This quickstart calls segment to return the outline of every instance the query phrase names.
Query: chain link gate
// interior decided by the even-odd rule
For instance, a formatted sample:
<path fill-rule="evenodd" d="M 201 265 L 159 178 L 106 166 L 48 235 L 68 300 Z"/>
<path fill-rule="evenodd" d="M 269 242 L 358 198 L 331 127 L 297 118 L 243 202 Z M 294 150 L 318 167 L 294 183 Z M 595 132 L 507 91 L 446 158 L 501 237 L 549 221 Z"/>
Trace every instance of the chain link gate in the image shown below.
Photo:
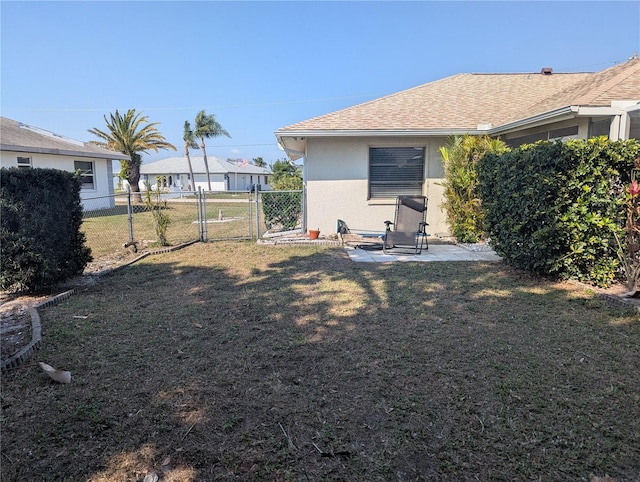
<path fill-rule="evenodd" d="M 205 241 L 231 239 L 258 239 L 269 232 L 288 231 L 302 229 L 303 197 L 303 190 L 293 191 L 262 191 L 258 188 L 250 192 L 235 192 L 231 191 L 202 193 L 204 210 L 202 217 L 204 231 L 201 240 Z"/>

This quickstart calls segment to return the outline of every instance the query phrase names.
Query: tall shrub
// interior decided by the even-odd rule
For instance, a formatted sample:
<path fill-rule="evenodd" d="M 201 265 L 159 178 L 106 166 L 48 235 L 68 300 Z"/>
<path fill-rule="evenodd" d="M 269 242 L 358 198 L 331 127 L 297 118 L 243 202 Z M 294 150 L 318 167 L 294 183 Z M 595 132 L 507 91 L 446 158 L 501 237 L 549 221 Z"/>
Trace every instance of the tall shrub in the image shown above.
<path fill-rule="evenodd" d="M 502 141 L 486 136 L 475 136 L 465 135 L 450 137 L 447 144 L 439 148 L 443 159 L 445 176 L 442 184 L 444 188 L 444 201 L 442 205 L 445 211 L 448 223 L 451 227 L 453 236 L 460 242 L 476 242 L 485 238 L 484 217 L 480 197 L 477 191 L 477 163 L 488 152 L 499 153 L 506 151 L 508 147 Z"/>
<path fill-rule="evenodd" d="M 90 249 L 84 246 L 85 236 L 80 230 L 82 219 L 82 207 L 80 199 L 81 180 L 72 173 L 51 169 L 32 169 L 2 168 L 0 173 L 0 258 L 2 269 L 0 276 L 0 288 L 5 290 L 22 291 L 32 291 L 48 287 L 82 273 L 86 265 L 91 259 Z"/>
<path fill-rule="evenodd" d="M 486 225 L 494 248 L 510 263 L 518 267 L 542 274 L 591 282 L 605 287 L 613 280 L 619 265 L 614 244 L 615 234 L 621 232 L 625 217 L 621 185 L 627 182 L 640 146 L 637 141 L 610 141 L 603 137 L 586 140 L 575 140 L 567 142 L 541 142 L 499 155 L 488 155 L 479 163 L 479 191 L 483 201 Z"/>

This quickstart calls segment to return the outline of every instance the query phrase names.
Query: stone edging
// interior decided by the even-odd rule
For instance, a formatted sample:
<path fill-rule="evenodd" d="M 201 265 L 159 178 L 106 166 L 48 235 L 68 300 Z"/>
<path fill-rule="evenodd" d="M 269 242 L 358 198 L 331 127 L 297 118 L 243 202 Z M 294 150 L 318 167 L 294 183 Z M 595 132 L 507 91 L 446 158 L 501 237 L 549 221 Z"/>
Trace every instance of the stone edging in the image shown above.
<path fill-rule="evenodd" d="M 631 308 L 640 313 L 640 306 L 636 305 L 630 301 L 625 298 L 619 297 L 601 292 L 597 292 L 600 297 L 616 303 L 627 308 Z"/>
<path fill-rule="evenodd" d="M 31 320 L 31 338 L 30 342 L 16 353 L 2 363 L 1 372 L 16 368 L 31 358 L 40 346 L 42 338 L 42 330 L 40 317 L 37 310 L 57 305 L 58 303 L 67 299 L 76 293 L 77 289 L 73 288 L 44 301 L 39 303 L 33 307 L 28 308 L 28 312 Z M 103 271 L 96 275 L 92 275 L 97 279 L 134 263 L 150 255 L 166 253 L 178 250 L 195 243 L 199 241 L 194 241 L 176 246 L 156 250 L 144 253 L 134 259 L 114 268 Z"/>
<path fill-rule="evenodd" d="M 631 308 L 640 313 L 640 306 L 625 298 L 609 294 L 604 292 L 597 287 L 590 285 L 584 283 L 576 280 L 567 280 L 568 283 L 577 286 L 586 290 L 590 290 L 594 292 L 599 298 L 613 302 L 617 304 L 621 307 Z"/>
<path fill-rule="evenodd" d="M 17 367 L 30 358 L 39 347 L 41 340 L 41 327 L 39 314 L 35 308 L 28 308 L 28 312 L 31 320 L 31 340 L 28 344 L 2 363 L 1 371 L 5 371 Z"/>
<path fill-rule="evenodd" d="M 282 239 L 276 239 L 264 240 L 262 239 L 258 241 L 258 244 L 263 245 L 280 246 L 291 245 L 300 246 L 323 245 L 341 246 L 341 242 L 337 240 L 321 238 L 315 240 L 311 240 L 307 238 L 286 238 Z"/>

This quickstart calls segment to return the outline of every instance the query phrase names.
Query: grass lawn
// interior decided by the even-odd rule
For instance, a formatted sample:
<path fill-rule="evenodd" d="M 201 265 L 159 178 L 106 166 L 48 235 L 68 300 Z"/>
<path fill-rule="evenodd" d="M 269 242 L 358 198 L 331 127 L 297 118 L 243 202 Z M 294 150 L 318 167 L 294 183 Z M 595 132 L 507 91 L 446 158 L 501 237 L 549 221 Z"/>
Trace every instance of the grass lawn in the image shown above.
<path fill-rule="evenodd" d="M 113 274 L 57 306 L 42 311 L 43 346 L 27 365 L 2 376 L 2 480 L 140 481 L 153 472 L 163 481 L 261 480 L 304 481 L 407 481 L 422 480 L 579 481 L 606 474 L 630 481 L 640 478 L 640 322 L 635 311 L 607 304 L 593 294 L 571 285 L 541 281 L 497 263 L 352 263 L 342 249 L 322 247 L 269 247 L 250 242 L 196 244 L 177 252 L 148 257 Z M 73 373 L 70 385 L 52 383 L 37 366 L 38 360 Z"/>
<path fill-rule="evenodd" d="M 90 247 L 94 258 L 98 259 L 121 251 L 123 244 L 128 242 L 130 238 L 127 205 L 119 204 L 115 208 L 85 213 L 81 230 L 86 235 L 86 245 Z M 208 239 L 248 238 L 251 233 L 256 233 L 255 220 L 249 210 L 249 203 L 234 198 L 230 202 L 228 198 L 216 197 L 209 198 L 206 206 L 207 230 Z M 178 199 L 168 200 L 165 212 L 171 221 L 167 231 L 167 239 L 173 246 L 199 239 L 198 210 L 197 203 Z M 136 241 L 147 241 L 152 246 L 157 237 L 155 231 L 152 213 L 142 205 L 133 205 L 133 236 Z"/>

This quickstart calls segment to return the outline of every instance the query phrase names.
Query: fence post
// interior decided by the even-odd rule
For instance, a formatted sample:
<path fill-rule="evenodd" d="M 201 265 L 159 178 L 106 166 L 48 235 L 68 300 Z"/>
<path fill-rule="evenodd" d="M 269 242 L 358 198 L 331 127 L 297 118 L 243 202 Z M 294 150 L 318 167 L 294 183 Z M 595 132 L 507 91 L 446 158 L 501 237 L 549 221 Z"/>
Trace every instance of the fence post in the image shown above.
<path fill-rule="evenodd" d="M 202 204 L 200 188 L 198 188 L 198 189 L 195 193 L 197 202 L 198 220 L 199 235 L 199 239 L 202 243 L 204 241 L 203 232 L 202 215 L 202 211 L 201 202 Z"/>
<path fill-rule="evenodd" d="M 202 216 L 203 224 L 202 222 L 203 230 L 203 241 L 208 241 L 208 233 L 207 214 L 207 210 L 206 191 L 205 191 L 201 189 L 202 197 Z"/>
<path fill-rule="evenodd" d="M 260 216 L 259 211 L 260 207 L 259 200 L 260 184 L 256 184 L 255 187 L 255 195 L 256 217 L 256 239 L 259 240 L 260 236 Z"/>
<path fill-rule="evenodd" d="M 249 239 L 253 239 L 253 196 L 251 192 L 251 190 L 249 190 L 247 194 L 249 220 Z M 256 213 L 257 211 L 257 206 L 256 208 Z"/>
<path fill-rule="evenodd" d="M 128 215 L 129 235 L 129 243 L 133 243 L 134 241 L 133 230 L 133 217 L 131 195 L 131 190 L 127 190 L 127 211 Z"/>

